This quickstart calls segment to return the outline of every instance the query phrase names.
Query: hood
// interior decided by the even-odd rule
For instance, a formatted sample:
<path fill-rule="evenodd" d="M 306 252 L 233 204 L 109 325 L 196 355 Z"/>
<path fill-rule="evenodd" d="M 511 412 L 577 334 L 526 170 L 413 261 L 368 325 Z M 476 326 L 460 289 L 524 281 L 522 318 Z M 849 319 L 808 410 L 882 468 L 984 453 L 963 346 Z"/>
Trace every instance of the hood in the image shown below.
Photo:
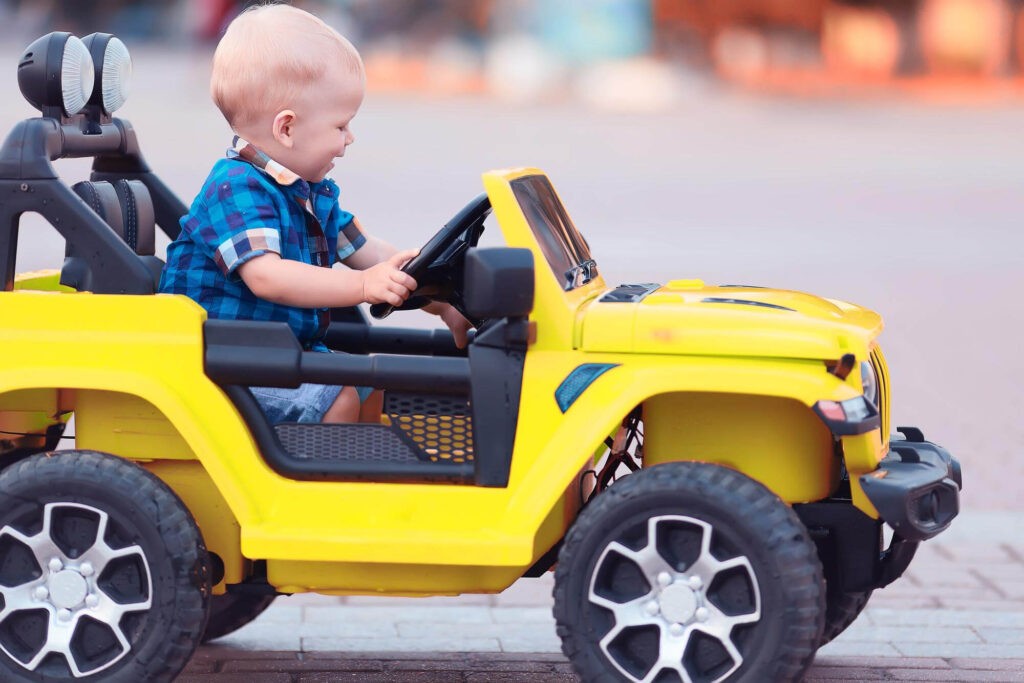
<path fill-rule="evenodd" d="M 882 328 L 882 319 L 877 313 L 856 305 L 799 292 L 746 286 L 708 286 L 698 280 L 676 280 L 664 285 L 626 285 L 606 292 L 582 305 L 577 323 L 577 340 L 584 351 L 639 353 L 837 359 L 845 353 L 863 351 Z"/>

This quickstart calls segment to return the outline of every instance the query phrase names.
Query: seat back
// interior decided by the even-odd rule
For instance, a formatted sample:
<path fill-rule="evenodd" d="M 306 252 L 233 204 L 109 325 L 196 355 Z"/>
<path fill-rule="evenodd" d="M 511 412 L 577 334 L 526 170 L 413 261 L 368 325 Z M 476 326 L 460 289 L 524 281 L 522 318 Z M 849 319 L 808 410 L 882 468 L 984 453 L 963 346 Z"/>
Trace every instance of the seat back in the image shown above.
<path fill-rule="evenodd" d="M 81 181 L 71 188 L 89 208 L 107 223 L 114 231 L 142 260 L 154 278 L 154 290 L 158 284 L 164 261 L 155 256 L 155 214 L 150 194 L 144 183 L 138 180 L 119 179 L 113 182 L 99 181 Z M 65 262 L 61 272 L 61 283 L 81 291 L 89 291 L 91 287 L 91 277 L 86 262 L 75 254 L 73 245 L 69 242 L 66 249 Z"/>

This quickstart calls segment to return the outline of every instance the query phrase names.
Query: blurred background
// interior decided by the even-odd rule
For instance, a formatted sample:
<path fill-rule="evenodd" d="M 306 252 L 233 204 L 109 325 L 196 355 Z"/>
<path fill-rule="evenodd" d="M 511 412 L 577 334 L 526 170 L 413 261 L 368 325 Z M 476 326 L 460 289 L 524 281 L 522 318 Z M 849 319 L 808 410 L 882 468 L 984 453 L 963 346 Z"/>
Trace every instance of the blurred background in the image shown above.
<path fill-rule="evenodd" d="M 864 93 L 880 90 L 909 91 L 924 97 L 965 99 L 1019 96 L 1024 82 L 1024 0 L 532 0 L 295 0 L 297 4 L 327 19 L 360 46 L 377 89 L 486 93 L 519 100 L 536 100 L 570 93 L 599 105 L 654 109 L 669 106 L 681 93 L 672 76 L 681 68 L 757 89 L 802 94 Z M 3 0 L 0 4 L 8 30 L 31 33 L 58 28 L 83 35 L 100 29 L 139 41 L 200 45 L 214 43 L 226 23 L 252 0 Z"/>
<path fill-rule="evenodd" d="M 342 201 L 370 230 L 401 247 L 419 246 L 481 189 L 479 173 L 492 168 L 528 165 L 546 170 L 592 248 L 608 285 L 698 277 L 712 284 L 754 284 L 807 291 L 864 305 L 883 313 L 887 327 L 880 340 L 892 371 L 894 424 L 916 425 L 963 460 L 966 508 L 1024 510 L 1024 364 L 1019 346 L 1024 335 L 1024 239 L 1021 232 L 1024 141 L 1024 0 L 375 0 L 324 0 L 292 3 L 316 13 L 352 39 L 367 65 L 368 95 L 353 127 L 357 140 L 333 173 L 342 188 Z M 126 42 L 135 60 L 132 93 L 120 115 L 134 123 L 147 161 L 187 203 L 230 141 L 230 132 L 208 97 L 209 63 L 219 32 L 245 3 L 222 0 L 0 0 L 0 123 L 3 130 L 35 113 L 18 94 L 14 69 L 21 49 L 49 30 L 113 32 Z M 60 266 L 64 248 L 49 225 L 25 221 L 18 253 L 19 270 Z M 56 165 L 69 183 L 88 176 L 88 162 L 68 159 Z M 436 325 L 427 315 L 408 313 L 390 317 L 388 325 Z M 486 244 L 502 243 L 495 225 L 483 237 Z"/>

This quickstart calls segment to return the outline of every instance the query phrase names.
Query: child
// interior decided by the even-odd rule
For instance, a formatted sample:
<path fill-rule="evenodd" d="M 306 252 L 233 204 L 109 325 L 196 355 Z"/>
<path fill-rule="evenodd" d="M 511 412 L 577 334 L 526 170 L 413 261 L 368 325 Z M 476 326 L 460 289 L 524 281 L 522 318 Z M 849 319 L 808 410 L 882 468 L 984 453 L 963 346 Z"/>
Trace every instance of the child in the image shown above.
<path fill-rule="evenodd" d="M 214 318 L 286 321 L 306 350 L 328 351 L 322 342 L 332 307 L 352 306 L 362 302 L 401 305 L 418 285 L 400 269 L 417 251 L 400 251 L 365 232 L 357 220 L 339 206 L 337 184 L 325 177 L 352 142 L 351 122 L 363 101 L 365 77 L 361 60 L 353 45 L 315 16 L 287 5 L 263 5 L 245 11 L 229 25 L 214 54 L 211 82 L 211 96 L 236 135 L 226 158 L 217 162 L 181 224 L 182 232 L 169 247 L 159 290 L 193 297 Z M 306 384 L 297 389 L 251 388 L 270 421 L 347 422 L 378 419 L 380 401 L 367 401 L 370 389 Z M 425 309 L 440 316 L 462 347 L 470 324 L 448 304 L 433 303 Z M 350 268 L 330 268 L 336 259 Z"/>

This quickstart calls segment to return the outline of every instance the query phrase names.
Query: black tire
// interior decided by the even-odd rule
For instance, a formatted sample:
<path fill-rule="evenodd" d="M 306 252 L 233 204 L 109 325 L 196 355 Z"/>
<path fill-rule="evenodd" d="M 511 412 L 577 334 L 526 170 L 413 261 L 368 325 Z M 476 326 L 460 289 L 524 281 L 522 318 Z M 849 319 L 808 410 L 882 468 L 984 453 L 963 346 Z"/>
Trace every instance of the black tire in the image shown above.
<path fill-rule="evenodd" d="M 821 645 L 831 642 L 853 623 L 866 606 L 872 594 L 871 590 L 860 592 L 845 592 L 826 589 L 826 600 L 825 623 L 821 641 Z"/>
<path fill-rule="evenodd" d="M 819 549 L 819 556 L 822 562 L 826 588 L 825 593 L 826 608 L 825 613 L 825 622 L 822 635 L 821 646 L 835 639 L 853 623 L 866 606 L 872 594 L 873 590 L 861 591 L 843 591 L 840 585 L 840 562 L 837 550 L 834 544 L 826 542 Z M 877 552 L 881 553 L 883 546 L 883 537 L 880 523 L 877 530 Z"/>
<path fill-rule="evenodd" d="M 797 681 L 813 659 L 821 635 L 824 612 L 824 590 L 821 566 L 813 543 L 795 513 L 764 486 L 734 470 L 710 464 L 677 462 L 658 465 L 628 476 L 610 487 L 585 508 L 566 536 L 555 573 L 554 612 L 563 651 L 584 681 L 595 682 L 654 680 L 733 681 Z M 662 653 L 663 643 L 669 643 L 677 651 Z M 663 655 L 673 665 L 657 664 Z M 620 627 L 619 617 L 632 623 Z"/>
<path fill-rule="evenodd" d="M 206 643 L 234 632 L 252 621 L 268 608 L 275 599 L 276 595 L 268 595 L 237 593 L 226 593 L 221 595 L 214 595 L 211 600 L 209 618 L 201 642 Z"/>
<path fill-rule="evenodd" d="M 22 682 L 128 683 L 173 681 L 194 652 L 205 625 L 210 591 L 210 560 L 199 531 L 187 508 L 161 480 L 134 464 L 109 455 L 84 451 L 66 451 L 30 457 L 0 473 L 0 680 Z"/>

